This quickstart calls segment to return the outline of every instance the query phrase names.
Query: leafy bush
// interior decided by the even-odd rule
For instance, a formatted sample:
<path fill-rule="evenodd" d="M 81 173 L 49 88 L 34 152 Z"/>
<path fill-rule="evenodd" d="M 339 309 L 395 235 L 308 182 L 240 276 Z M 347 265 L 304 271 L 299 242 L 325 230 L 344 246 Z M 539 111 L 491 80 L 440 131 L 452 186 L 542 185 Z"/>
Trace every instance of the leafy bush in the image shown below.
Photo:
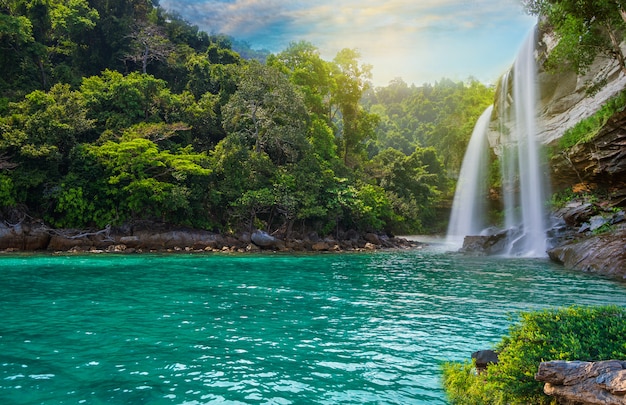
<path fill-rule="evenodd" d="M 626 358 L 626 309 L 615 306 L 602 306 L 593 308 L 575 307 L 521 313 L 519 322 L 511 326 L 509 332 L 495 348 L 499 355 L 499 363 L 491 366 L 483 374 L 475 375 L 472 362 L 458 363 L 448 363 L 443 365 L 443 384 L 451 404 L 551 404 L 553 399 L 543 394 L 543 383 L 535 381 L 534 376 L 538 369 L 540 362 L 552 360 L 571 360 L 594 361 Z"/>

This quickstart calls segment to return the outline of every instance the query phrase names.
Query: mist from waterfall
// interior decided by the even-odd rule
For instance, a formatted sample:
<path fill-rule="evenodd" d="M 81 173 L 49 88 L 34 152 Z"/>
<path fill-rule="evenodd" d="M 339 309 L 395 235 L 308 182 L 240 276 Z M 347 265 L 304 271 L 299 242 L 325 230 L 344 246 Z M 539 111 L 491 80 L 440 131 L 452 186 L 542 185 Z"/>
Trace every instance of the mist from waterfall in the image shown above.
<path fill-rule="evenodd" d="M 489 155 L 489 148 L 487 134 L 493 106 L 489 106 L 478 119 L 466 150 L 456 188 L 447 235 L 447 242 L 454 246 L 460 247 L 465 236 L 479 234 L 487 225 L 486 217 L 487 209 L 487 186 Z"/>
<path fill-rule="evenodd" d="M 500 162 L 505 236 L 501 254 L 513 256 L 546 257 L 547 241 L 547 218 L 545 204 L 547 194 L 547 182 L 543 172 L 544 166 L 541 145 L 536 139 L 537 129 L 538 82 L 535 55 L 536 33 L 534 29 L 518 52 L 512 71 L 504 74 L 500 87 L 499 102 L 497 106 L 497 130 L 500 136 L 501 151 Z M 486 220 L 489 147 L 487 142 L 492 106 L 477 120 L 462 166 L 456 190 L 449 224 L 447 241 L 453 247 L 460 247 L 465 236 L 494 233 Z"/>

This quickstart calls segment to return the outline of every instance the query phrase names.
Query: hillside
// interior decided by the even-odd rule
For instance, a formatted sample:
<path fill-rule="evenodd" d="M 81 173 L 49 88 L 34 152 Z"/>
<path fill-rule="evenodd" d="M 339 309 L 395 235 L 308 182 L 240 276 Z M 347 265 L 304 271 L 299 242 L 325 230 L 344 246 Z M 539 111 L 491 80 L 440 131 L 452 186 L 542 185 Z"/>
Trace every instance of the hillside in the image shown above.
<path fill-rule="evenodd" d="M 474 80 L 465 83 L 446 80 L 421 87 L 393 84 L 383 89 L 370 86 L 370 67 L 360 62 L 358 50 L 342 49 L 331 62 L 321 58 L 315 46 L 301 41 L 274 55 L 254 51 L 224 35 L 210 35 L 147 1 L 51 1 L 43 2 L 7 1 L 0 5 L 1 46 L 0 71 L 0 217 L 8 226 L 42 220 L 49 228 L 76 228 L 96 232 L 108 227 L 125 227 L 145 221 L 233 234 L 259 229 L 280 236 L 302 237 L 312 231 L 324 236 L 344 232 L 413 233 L 442 231 L 447 217 L 445 206 L 453 185 L 447 175 L 455 174 L 478 111 L 491 100 L 493 90 Z M 248 60 L 233 50 L 234 44 L 252 59 Z"/>

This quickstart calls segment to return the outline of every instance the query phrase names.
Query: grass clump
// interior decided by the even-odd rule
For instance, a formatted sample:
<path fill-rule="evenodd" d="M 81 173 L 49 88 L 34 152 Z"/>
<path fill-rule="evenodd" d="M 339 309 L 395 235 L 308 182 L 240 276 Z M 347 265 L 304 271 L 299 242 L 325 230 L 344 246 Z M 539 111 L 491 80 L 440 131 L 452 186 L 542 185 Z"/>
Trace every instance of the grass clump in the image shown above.
<path fill-rule="evenodd" d="M 475 374 L 473 362 L 455 363 L 447 363 L 443 365 L 443 382 L 446 393 L 451 404 L 483 405 L 528 404 L 544 405 L 553 403 L 554 399 L 543 393 L 543 383 L 535 381 L 534 376 L 541 362 L 552 360 L 571 360 L 594 361 L 613 359 L 626 359 L 626 309 L 615 306 L 602 306 L 600 307 L 575 307 L 519 313 L 519 321 L 511 326 L 509 332 L 495 348 L 499 355 L 499 363 L 488 367 L 487 371 L 479 375 Z"/>
<path fill-rule="evenodd" d="M 573 127 L 567 130 L 559 140 L 559 147 L 561 150 L 568 149 L 577 144 L 588 142 L 594 138 L 606 123 L 610 117 L 619 112 L 623 111 L 626 107 L 626 91 L 619 94 L 605 103 L 596 113 L 589 117 L 580 121 Z"/>

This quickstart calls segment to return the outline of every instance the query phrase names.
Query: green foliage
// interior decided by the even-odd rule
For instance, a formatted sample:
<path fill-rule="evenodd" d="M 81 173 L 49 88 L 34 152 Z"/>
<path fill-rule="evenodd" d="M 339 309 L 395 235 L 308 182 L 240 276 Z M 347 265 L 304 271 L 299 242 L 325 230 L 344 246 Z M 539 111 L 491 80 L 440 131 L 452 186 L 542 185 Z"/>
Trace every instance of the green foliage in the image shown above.
<path fill-rule="evenodd" d="M 569 188 L 553 194 L 550 199 L 549 206 L 551 210 L 557 210 L 563 208 L 571 201 L 576 198 L 577 194 L 573 192 L 572 188 Z"/>
<path fill-rule="evenodd" d="M 386 87 L 377 88 L 364 96 L 364 105 L 381 117 L 381 125 L 377 128 L 376 140 L 370 147 L 370 154 L 375 154 L 390 147 L 401 151 L 408 155 L 417 147 L 435 147 L 443 162 L 450 172 L 458 172 L 476 121 L 488 105 L 494 102 L 494 89 L 472 79 L 465 83 L 443 79 L 433 85 L 427 84 L 421 87 L 409 86 L 398 78 Z"/>
<path fill-rule="evenodd" d="M 451 404 L 474 405 L 501 405 L 508 404 L 502 393 L 497 390 L 493 383 L 492 383 L 476 373 L 475 365 L 471 362 L 461 363 L 449 362 L 442 364 L 443 380 L 443 387 L 446 393 L 447 398 Z"/>
<path fill-rule="evenodd" d="M 309 145 L 305 135 L 307 121 L 306 110 L 302 99 L 285 77 L 276 70 L 253 62 L 244 71 L 238 89 L 224 108 L 223 117 L 225 129 L 231 133 L 236 133 L 250 140 L 256 153 L 266 152 L 276 164 L 295 162 L 300 159 L 306 151 Z"/>
<path fill-rule="evenodd" d="M 593 361 L 624 358 L 626 354 L 626 309 L 615 306 L 602 306 L 600 307 L 574 307 L 521 313 L 519 322 L 510 327 L 509 332 L 496 347 L 499 357 L 498 364 L 489 366 L 485 373 L 478 375 L 474 374 L 471 363 L 456 364 L 450 363 L 444 365 L 444 386 L 452 404 L 492 404 L 496 405 L 511 404 L 552 404 L 552 399 L 543 393 L 543 383 L 534 380 L 540 362 L 552 360 L 570 360 Z"/>
<path fill-rule="evenodd" d="M 0 209 L 3 208 L 15 206 L 16 202 L 14 194 L 14 188 L 12 178 L 3 174 L 0 174 Z"/>
<path fill-rule="evenodd" d="M 70 187 L 68 188 L 66 184 L 62 183 L 61 188 L 58 192 L 56 198 L 57 203 L 54 212 L 61 215 L 57 218 L 53 217 L 48 218 L 51 224 L 58 227 L 78 227 L 86 225 L 84 219 L 89 217 L 94 208 L 93 202 L 86 199 L 84 195 L 82 187 Z"/>
<path fill-rule="evenodd" d="M 143 121 L 158 122 L 163 120 L 163 104 L 167 104 L 171 95 L 165 81 L 157 79 L 150 75 L 134 73 L 124 76 L 120 73 L 106 69 L 101 75 L 85 78 L 81 86 L 81 92 L 84 96 L 90 112 L 90 117 L 96 120 L 99 130 L 111 129 L 115 130 L 128 127 Z"/>
<path fill-rule="evenodd" d="M 568 149 L 575 145 L 591 141 L 612 116 L 619 112 L 623 112 L 626 107 L 626 92 L 622 92 L 608 101 L 595 113 L 590 117 L 580 121 L 573 127 L 567 130 L 559 140 L 559 149 Z"/>
<path fill-rule="evenodd" d="M 624 24 L 622 13 L 626 4 L 622 1 L 602 0 L 523 0 L 526 10 L 531 14 L 545 16 L 554 29 L 559 38 L 559 42 L 550 54 L 546 65 L 556 70 L 573 69 L 578 73 L 584 73 L 599 55 L 610 57 L 617 61 L 622 71 L 626 72 L 626 63 L 620 44 L 623 38 Z"/>
<path fill-rule="evenodd" d="M 19 0 L 0 3 L 0 181 L 0 208 L 15 207 L 58 227 L 99 227 L 140 219 L 156 219 L 176 224 L 232 230 L 263 226 L 269 231 L 314 230 L 323 233 L 350 229 L 409 232 L 432 229 L 437 220 L 437 207 L 448 187 L 443 164 L 453 167 L 490 90 L 474 81 L 468 85 L 448 81 L 416 88 L 396 79 L 388 88 L 370 89 L 371 66 L 361 63 L 358 50 L 342 49 L 331 62 L 323 59 L 312 43 L 296 42 L 277 55 L 255 54 L 268 63 L 247 61 L 234 51 L 232 38 L 219 34 L 209 35 L 149 1 L 95 0 L 51 0 L 30 2 Z"/>
<path fill-rule="evenodd" d="M 207 167 L 207 159 L 205 155 L 192 152 L 191 147 L 183 148 L 175 152 L 160 150 L 154 142 L 140 137 L 118 142 L 109 141 L 100 146 L 92 145 L 77 150 L 74 157 L 76 162 L 60 187 L 52 195 L 54 214 L 48 215 L 48 221 L 57 226 L 71 227 L 96 226 L 102 227 L 108 224 L 118 224 L 129 219 L 169 219 L 175 222 L 194 224 L 206 223 L 206 216 L 194 211 L 195 202 L 192 190 L 196 184 L 207 184 L 204 180 L 212 172 Z"/>

